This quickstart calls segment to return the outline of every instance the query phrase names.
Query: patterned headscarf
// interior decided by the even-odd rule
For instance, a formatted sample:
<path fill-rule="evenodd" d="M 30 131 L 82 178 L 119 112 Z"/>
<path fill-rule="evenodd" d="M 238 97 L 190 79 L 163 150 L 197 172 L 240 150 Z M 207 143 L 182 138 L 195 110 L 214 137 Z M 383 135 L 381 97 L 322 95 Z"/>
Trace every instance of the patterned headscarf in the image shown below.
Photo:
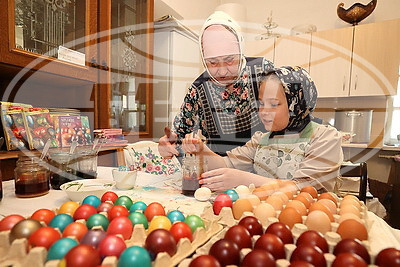
<path fill-rule="evenodd" d="M 301 132 L 312 119 L 312 113 L 316 105 L 317 95 L 317 91 L 314 83 L 306 70 L 298 66 L 294 67 L 286 66 L 283 67 L 274 69 L 266 74 L 275 73 L 282 83 L 284 88 L 289 110 L 289 122 L 287 127 L 278 133 L 281 134 L 285 132 Z"/>

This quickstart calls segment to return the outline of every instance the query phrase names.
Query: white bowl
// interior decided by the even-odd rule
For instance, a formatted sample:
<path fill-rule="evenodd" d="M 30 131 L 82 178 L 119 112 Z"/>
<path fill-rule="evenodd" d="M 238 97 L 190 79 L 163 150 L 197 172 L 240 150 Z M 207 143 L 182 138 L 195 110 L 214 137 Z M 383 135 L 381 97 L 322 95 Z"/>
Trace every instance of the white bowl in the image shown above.
<path fill-rule="evenodd" d="M 125 190 L 133 189 L 136 183 L 137 173 L 136 169 L 135 171 L 121 171 L 117 169 L 113 169 L 112 172 L 114 181 L 116 182 L 116 188 L 118 189 Z"/>
<path fill-rule="evenodd" d="M 103 179 L 84 179 L 69 182 L 60 186 L 61 190 L 65 192 L 72 201 L 82 202 L 84 198 L 90 195 L 94 195 L 101 198 L 104 193 L 111 190 L 115 184 L 115 181 Z"/>

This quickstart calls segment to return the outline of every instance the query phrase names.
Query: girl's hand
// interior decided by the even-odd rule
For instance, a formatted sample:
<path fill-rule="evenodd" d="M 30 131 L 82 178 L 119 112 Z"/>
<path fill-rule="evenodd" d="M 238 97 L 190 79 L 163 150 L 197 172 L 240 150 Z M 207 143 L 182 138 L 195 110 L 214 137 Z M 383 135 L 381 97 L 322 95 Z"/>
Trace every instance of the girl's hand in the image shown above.
<path fill-rule="evenodd" d="M 251 183 L 248 179 L 248 176 L 252 174 L 245 171 L 229 168 L 221 168 L 209 171 L 202 174 L 202 178 L 199 182 L 201 185 L 207 187 L 213 191 L 223 191 L 234 188 L 242 184 L 247 185 Z"/>

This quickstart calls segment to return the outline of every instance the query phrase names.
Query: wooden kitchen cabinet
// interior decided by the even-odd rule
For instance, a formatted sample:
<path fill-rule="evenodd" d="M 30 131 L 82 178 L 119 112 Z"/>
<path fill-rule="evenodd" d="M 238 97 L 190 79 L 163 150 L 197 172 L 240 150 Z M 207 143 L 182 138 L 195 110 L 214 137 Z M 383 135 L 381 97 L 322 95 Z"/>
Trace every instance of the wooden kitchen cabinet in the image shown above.
<path fill-rule="evenodd" d="M 93 82 L 97 81 L 97 71 L 92 65 L 96 63 L 97 45 L 96 35 L 97 29 L 97 0 L 67 1 L 43 1 L 21 0 L 0 0 L 1 9 L 0 14 L 1 25 L 0 36 L 0 62 L 23 68 L 27 70 L 39 70 L 45 72 Z M 79 63 L 73 63 L 57 59 L 60 45 L 73 50 L 73 56 L 81 59 Z"/>
<path fill-rule="evenodd" d="M 350 96 L 390 95 L 395 95 L 397 92 L 397 87 L 399 74 L 400 56 L 400 19 L 375 23 L 359 25 L 355 27 L 352 61 L 352 65 L 350 87 Z"/>
<path fill-rule="evenodd" d="M 310 74 L 316 84 L 320 97 L 366 96 L 374 96 L 395 95 L 397 91 L 398 74 L 400 61 L 400 20 L 391 20 L 382 22 L 359 25 L 352 27 L 344 28 L 313 33 L 312 38 L 310 68 Z"/>
<path fill-rule="evenodd" d="M 299 34 L 301 35 L 288 36 L 280 37 L 275 39 L 274 65 L 278 67 L 283 66 L 300 66 L 309 71 L 310 52 L 311 42 L 311 34 Z"/>
<path fill-rule="evenodd" d="M 312 33 L 312 39 L 310 63 L 310 74 L 314 81 L 317 88 L 319 97 L 343 97 L 349 95 L 349 86 L 351 66 L 353 28 L 349 27 L 347 28 L 343 28 Z"/>

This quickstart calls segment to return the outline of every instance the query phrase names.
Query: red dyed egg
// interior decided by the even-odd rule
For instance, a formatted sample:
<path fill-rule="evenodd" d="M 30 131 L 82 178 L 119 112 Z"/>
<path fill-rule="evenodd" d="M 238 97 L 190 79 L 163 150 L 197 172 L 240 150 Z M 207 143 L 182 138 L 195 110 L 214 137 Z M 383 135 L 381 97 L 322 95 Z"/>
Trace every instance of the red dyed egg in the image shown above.
<path fill-rule="evenodd" d="M 157 202 L 153 202 L 149 204 L 144 211 L 144 214 L 149 222 L 151 221 L 154 216 L 166 216 L 164 207 L 159 203 Z"/>
<path fill-rule="evenodd" d="M 261 223 L 256 217 L 252 216 L 246 216 L 239 221 L 239 225 L 241 225 L 245 227 L 249 232 L 251 236 L 258 235 L 262 235 L 263 233 L 263 228 Z"/>
<path fill-rule="evenodd" d="M 124 241 L 124 240 L 117 236 L 112 234 L 111 235 L 109 234 L 99 243 L 98 248 L 99 253 L 102 258 L 109 256 L 116 256 L 118 259 L 120 255 L 126 248 L 126 245 Z"/>
<path fill-rule="evenodd" d="M 53 243 L 54 243 L 61 238 L 61 233 L 54 228 L 50 227 L 41 227 L 32 234 L 30 236 L 28 241 L 31 246 L 34 247 L 45 247 L 47 251 Z"/>
<path fill-rule="evenodd" d="M 297 246 L 307 245 L 319 247 L 322 251 L 324 253 L 328 253 L 329 251 L 329 247 L 327 242 L 323 236 L 318 232 L 313 230 L 309 230 L 302 233 L 297 240 L 296 245 Z"/>
<path fill-rule="evenodd" d="M 292 262 L 291 262 L 289 266 L 287 267 L 315 267 L 310 263 L 305 261 L 297 260 Z"/>
<path fill-rule="evenodd" d="M 220 212 L 223 207 L 228 207 L 232 208 L 232 200 L 230 196 L 224 193 L 220 193 L 215 199 L 213 205 L 213 210 L 215 215 L 219 215 Z"/>
<path fill-rule="evenodd" d="M 31 219 L 36 219 L 36 220 L 44 222 L 47 225 L 49 225 L 50 221 L 52 220 L 55 215 L 56 214 L 52 211 L 48 209 L 39 209 L 32 214 Z"/>
<path fill-rule="evenodd" d="M 163 229 L 156 229 L 151 232 L 147 237 L 145 241 L 145 247 L 149 252 L 153 260 L 155 259 L 158 253 L 162 252 L 166 252 L 172 257 L 176 252 L 177 248 L 175 240 L 171 233 L 167 230 Z"/>
<path fill-rule="evenodd" d="M 128 217 L 123 216 L 119 216 L 119 217 L 114 218 L 110 223 L 107 229 L 107 233 L 108 235 L 113 234 L 121 234 L 125 240 L 129 239 L 131 237 L 133 230 L 133 225 L 131 221 Z"/>
<path fill-rule="evenodd" d="M 0 222 L 0 232 L 2 231 L 11 230 L 14 226 L 16 224 L 20 221 L 21 221 L 25 219 L 23 216 L 15 214 L 11 215 L 9 215 L 3 218 Z"/>
<path fill-rule="evenodd" d="M 262 249 L 267 251 L 276 259 L 284 259 L 286 256 L 284 248 L 284 244 L 280 238 L 273 234 L 267 233 L 260 236 L 254 245 L 255 250 L 256 249 Z"/>
<path fill-rule="evenodd" d="M 103 194 L 101 198 L 101 202 L 110 201 L 113 203 L 118 199 L 118 195 L 115 192 L 109 191 Z"/>
<path fill-rule="evenodd" d="M 276 266 L 274 257 L 267 251 L 262 249 L 255 249 L 248 253 L 244 258 L 240 266 L 245 267 L 272 267 Z"/>
<path fill-rule="evenodd" d="M 128 209 L 125 206 L 121 205 L 115 205 L 109 210 L 108 214 L 108 218 L 110 222 L 111 221 L 115 218 L 121 216 L 125 216 L 126 218 L 129 214 L 129 213 Z"/>
<path fill-rule="evenodd" d="M 214 257 L 210 255 L 202 255 L 197 257 L 190 262 L 189 267 L 219 267 L 221 266 L 215 257 Z"/>
<path fill-rule="evenodd" d="M 355 239 L 344 239 L 339 242 L 336 245 L 333 251 L 334 256 L 338 256 L 339 254 L 348 252 L 349 253 L 353 253 L 358 255 L 368 264 L 370 264 L 370 256 L 367 249 L 364 246 L 359 240 Z"/>
<path fill-rule="evenodd" d="M 252 241 L 251 236 L 247 229 L 244 226 L 240 225 L 235 225 L 231 227 L 230 227 L 226 233 L 225 234 L 224 238 L 233 242 L 240 248 L 238 249 L 247 248 L 252 248 Z"/>
<path fill-rule="evenodd" d="M 181 238 L 188 238 L 191 243 L 193 241 L 193 237 L 191 228 L 184 222 L 177 222 L 173 224 L 169 231 L 173 236 L 177 244 Z"/>
<path fill-rule="evenodd" d="M 231 265 L 239 265 L 240 263 L 240 251 L 238 246 L 233 242 L 229 240 L 225 239 L 220 239 L 212 245 L 210 249 L 209 254 L 215 257 L 222 266 Z"/>
<path fill-rule="evenodd" d="M 81 244 L 74 247 L 65 255 L 66 265 L 66 266 L 71 267 L 83 267 L 81 266 L 90 267 L 95 267 L 101 264 L 101 260 L 99 252 L 96 249 L 89 245 L 85 244 Z"/>
<path fill-rule="evenodd" d="M 341 267 L 345 266 L 356 267 L 366 267 L 368 266 L 366 262 L 359 256 L 357 254 L 349 253 L 342 253 L 337 256 L 336 257 L 331 266 L 332 267 Z M 390 265 L 393 266 L 395 265 Z"/>
<path fill-rule="evenodd" d="M 97 211 L 95 207 L 91 205 L 87 204 L 83 204 L 76 209 L 74 213 L 73 218 L 75 220 L 83 219 L 86 220 L 92 215 L 97 213 Z"/>
<path fill-rule="evenodd" d="M 274 234 L 280 238 L 284 244 L 293 244 L 293 236 L 288 226 L 280 222 L 275 222 L 268 226 L 268 227 L 265 232 L 266 233 Z"/>
<path fill-rule="evenodd" d="M 292 254 L 290 258 L 290 262 L 300 260 L 305 261 L 310 263 L 316 267 L 324 267 L 328 266 L 323 253 L 318 247 L 306 246 L 300 246 L 295 249 Z"/>
<path fill-rule="evenodd" d="M 400 266 L 400 250 L 393 248 L 387 248 L 382 250 L 381 250 L 376 257 L 375 261 L 375 265 L 377 265 L 381 267 L 385 267 Z"/>

